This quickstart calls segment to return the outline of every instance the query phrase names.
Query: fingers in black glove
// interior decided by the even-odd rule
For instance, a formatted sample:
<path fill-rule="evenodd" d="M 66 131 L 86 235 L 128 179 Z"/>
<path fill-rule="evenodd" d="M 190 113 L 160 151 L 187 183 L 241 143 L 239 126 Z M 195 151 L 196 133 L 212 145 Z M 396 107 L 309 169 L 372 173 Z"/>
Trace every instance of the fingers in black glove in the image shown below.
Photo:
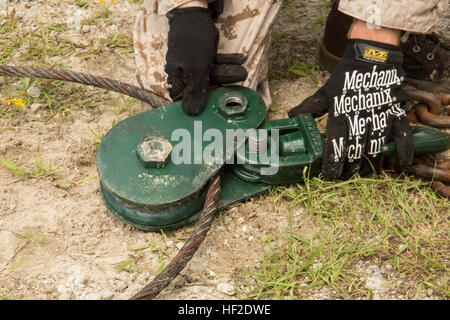
<path fill-rule="evenodd" d="M 313 95 L 306 99 L 298 106 L 293 108 L 287 113 L 290 118 L 296 117 L 299 113 L 311 113 L 314 117 L 318 117 L 324 115 L 328 110 L 328 99 L 325 92 L 322 87 Z"/>
<path fill-rule="evenodd" d="M 407 117 L 400 117 L 393 119 L 391 134 L 397 149 L 398 158 L 400 167 L 405 167 L 413 164 L 414 157 L 414 142 L 411 129 L 409 125 L 409 121 Z"/>
<path fill-rule="evenodd" d="M 168 50 L 166 56 L 166 62 L 165 71 L 168 76 L 169 94 L 174 101 L 178 100 L 183 97 L 182 107 L 185 112 L 190 115 L 196 115 L 202 112 L 206 105 L 206 97 L 209 89 L 210 81 L 210 74 L 214 66 L 214 61 L 216 57 L 218 41 L 218 31 L 208 9 L 195 7 L 172 10 L 169 17 L 169 22 L 170 28 L 168 38 Z"/>
<path fill-rule="evenodd" d="M 245 81 L 248 76 L 248 72 L 245 67 L 241 66 L 247 61 L 247 56 L 240 54 L 235 53 L 233 54 L 217 54 L 215 61 L 215 66 L 211 73 L 210 77 L 211 83 L 220 86 L 220 85 L 229 84 Z"/>
<path fill-rule="evenodd" d="M 330 118 L 328 119 L 327 136 L 323 145 L 322 168 L 323 176 L 325 180 L 337 180 L 342 174 L 347 156 L 347 125 L 345 120 L 342 116 L 334 120 L 337 125 L 329 126 Z"/>
<path fill-rule="evenodd" d="M 210 10 L 196 7 L 171 10 L 169 17 L 170 26 L 165 71 L 168 76 L 167 80 L 169 94 L 174 102 L 183 99 L 182 108 L 188 115 L 196 115 L 202 112 L 206 106 L 208 91 L 213 87 L 238 82 L 245 81 L 248 75 L 247 71 L 242 65 L 246 60 L 246 56 L 242 54 L 217 54 L 217 49 L 219 37 L 219 31 L 215 26 Z M 215 1 L 218 9 L 224 6 L 222 1 Z M 220 14 L 221 10 L 215 12 Z"/>

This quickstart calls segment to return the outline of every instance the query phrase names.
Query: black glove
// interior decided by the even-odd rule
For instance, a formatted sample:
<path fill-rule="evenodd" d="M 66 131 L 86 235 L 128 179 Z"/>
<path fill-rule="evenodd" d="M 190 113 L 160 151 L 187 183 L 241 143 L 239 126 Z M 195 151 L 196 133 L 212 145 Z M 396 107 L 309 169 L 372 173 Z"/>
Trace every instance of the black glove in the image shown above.
<path fill-rule="evenodd" d="M 183 98 L 182 107 L 184 112 L 190 115 L 196 115 L 202 112 L 206 105 L 206 97 L 212 83 L 218 85 L 244 81 L 248 75 L 246 69 L 240 65 L 246 60 L 242 54 L 222 55 L 217 55 L 219 32 L 215 26 L 210 10 L 198 7 L 171 10 L 169 17 L 170 28 L 168 36 L 168 48 L 166 59 L 165 71 L 168 75 L 169 93 L 174 102 Z"/>
<path fill-rule="evenodd" d="M 220 15 L 223 13 L 224 9 L 224 4 L 223 0 L 216 0 L 213 2 L 208 3 L 208 7 L 212 14 L 213 20 L 216 22 Z"/>
<path fill-rule="evenodd" d="M 364 174 L 372 172 L 372 168 L 377 168 L 382 160 L 381 150 L 383 145 L 393 140 L 397 148 L 400 165 L 405 166 L 412 164 L 414 152 L 412 135 L 404 109 L 405 105 L 410 98 L 401 87 L 405 74 L 401 67 L 403 60 L 403 55 L 399 48 L 395 46 L 366 40 L 349 40 L 343 57 L 324 86 L 298 106 L 289 111 L 289 116 L 293 117 L 299 113 L 311 113 L 315 116 L 320 116 L 328 111 L 328 119 L 326 132 L 327 136 L 324 142 L 322 172 L 326 180 L 347 179 L 357 172 Z"/>

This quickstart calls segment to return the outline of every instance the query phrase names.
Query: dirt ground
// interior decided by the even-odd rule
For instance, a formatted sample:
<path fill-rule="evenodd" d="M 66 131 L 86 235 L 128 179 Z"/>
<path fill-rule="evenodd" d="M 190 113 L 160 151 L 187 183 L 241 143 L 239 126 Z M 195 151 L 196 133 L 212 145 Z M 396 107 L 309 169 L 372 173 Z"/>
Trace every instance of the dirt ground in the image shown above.
<path fill-rule="evenodd" d="M 56 114 L 49 120 L 45 110 L 32 111 L 28 106 L 17 116 L 0 118 L 0 157 L 24 168 L 34 168 L 37 151 L 43 161 L 50 161 L 52 166 L 60 168 L 60 177 L 48 176 L 24 179 L 8 170 L 0 167 L 0 298 L 29 299 L 128 299 L 153 278 L 156 272 L 176 255 L 179 246 L 188 238 L 193 226 L 163 234 L 141 231 L 120 222 L 109 213 L 101 200 L 95 161 L 96 139 L 93 132 L 104 134 L 116 123 L 142 108 L 138 102 L 130 110 L 119 107 L 127 103 L 118 95 L 95 89 L 88 89 L 84 96 L 100 102 L 95 108 L 79 108 Z M 288 229 L 288 213 L 297 210 L 282 203 L 278 211 L 274 211 L 273 200 L 268 196 L 264 196 L 237 206 L 222 214 L 214 224 L 206 240 L 182 274 L 160 295 L 158 299 L 237 299 L 249 289 L 244 286 L 235 288 L 236 280 L 246 267 L 257 266 L 262 253 L 261 241 L 268 236 L 277 236 Z M 74 10 L 81 10 L 79 14 L 85 19 L 92 18 L 101 6 L 107 6 L 114 16 L 114 20 L 75 26 L 56 32 L 86 46 L 75 48 L 70 54 L 50 57 L 44 63 L 48 65 L 61 64 L 74 70 L 106 76 L 128 82 L 134 82 L 134 60 L 132 51 L 104 51 L 87 60 L 87 47 L 98 39 L 107 39 L 118 32 L 131 35 L 135 14 L 141 6 L 135 1 L 117 1 L 98 4 L 88 1 L 86 6 L 76 7 L 72 5 L 84 1 L 16 1 L 0 0 L 0 19 L 4 19 L 14 8 L 20 28 L 31 29 L 44 25 L 67 24 Z M 278 38 L 284 32 L 297 39 L 298 46 L 281 46 L 276 53 L 286 51 L 290 57 L 298 57 L 317 65 L 317 48 L 327 10 L 322 1 L 302 1 L 303 9 L 297 17 L 299 23 L 295 24 L 289 10 L 283 10 L 275 28 Z M 328 73 L 314 69 L 309 77 L 270 80 L 274 100 L 272 117 L 286 117 L 286 111 L 310 95 L 326 80 Z M 9 63 L 29 65 L 22 57 L 25 45 L 15 51 Z M 325 299 L 333 297 L 326 288 L 317 290 L 311 299 Z M 404 297 L 387 293 L 380 298 L 395 299 Z M 281 69 L 290 62 L 271 62 Z M 61 187 L 61 180 L 68 186 Z"/>

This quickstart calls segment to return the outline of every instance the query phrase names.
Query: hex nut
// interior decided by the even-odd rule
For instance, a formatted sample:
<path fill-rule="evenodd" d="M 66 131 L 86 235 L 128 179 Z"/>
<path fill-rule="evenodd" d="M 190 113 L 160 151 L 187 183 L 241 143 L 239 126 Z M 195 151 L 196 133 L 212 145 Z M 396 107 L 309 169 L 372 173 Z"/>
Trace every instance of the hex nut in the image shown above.
<path fill-rule="evenodd" d="M 166 138 L 159 136 L 146 136 L 137 147 L 137 154 L 139 159 L 146 168 L 162 168 L 166 167 L 170 160 L 170 156 L 173 148 L 172 144 Z"/>
<path fill-rule="evenodd" d="M 219 113 L 226 118 L 230 120 L 238 120 L 244 117 L 248 109 L 248 101 L 245 96 L 238 92 L 230 92 L 225 94 L 220 101 L 219 106 Z"/>

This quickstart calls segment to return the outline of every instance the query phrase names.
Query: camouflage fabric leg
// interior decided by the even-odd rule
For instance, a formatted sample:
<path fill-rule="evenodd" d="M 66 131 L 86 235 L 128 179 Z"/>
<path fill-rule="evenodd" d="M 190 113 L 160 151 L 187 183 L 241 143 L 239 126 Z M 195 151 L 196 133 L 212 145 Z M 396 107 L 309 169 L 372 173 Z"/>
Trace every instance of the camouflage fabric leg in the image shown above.
<path fill-rule="evenodd" d="M 268 83 L 268 51 L 270 46 L 271 32 L 276 17 L 282 4 L 282 0 L 245 0 L 239 1 L 225 0 L 224 11 L 218 20 L 216 25 L 220 32 L 219 53 L 242 53 L 249 57 L 244 65 L 248 71 L 249 75 L 246 81 L 240 84 L 257 91 L 262 95 L 268 107 L 272 104 Z M 166 76 L 164 71 L 165 57 L 167 50 L 168 20 L 161 8 L 170 6 L 162 0 L 146 0 L 141 11 L 137 15 L 134 33 L 134 45 L 136 65 L 136 77 L 138 84 L 142 87 L 150 89 L 170 99 L 167 89 Z"/>

